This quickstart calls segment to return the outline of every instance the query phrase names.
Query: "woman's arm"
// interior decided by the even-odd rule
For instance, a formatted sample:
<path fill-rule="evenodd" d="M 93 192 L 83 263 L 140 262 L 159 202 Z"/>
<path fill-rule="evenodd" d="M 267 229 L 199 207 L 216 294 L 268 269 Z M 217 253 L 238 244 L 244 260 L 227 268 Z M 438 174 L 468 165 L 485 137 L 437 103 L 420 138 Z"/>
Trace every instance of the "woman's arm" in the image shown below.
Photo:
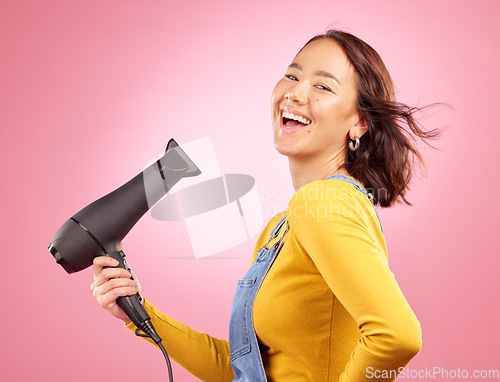
<path fill-rule="evenodd" d="M 212 337 L 202 332 L 199 332 L 180 322 L 173 319 L 153 306 L 149 301 L 145 300 L 144 305 L 151 318 L 152 323 L 160 337 L 164 340 L 162 342 L 170 357 L 178 364 L 190 373 L 202 381 L 215 382 L 232 381 L 234 374 L 230 364 L 229 353 L 229 345 L 227 341 L 222 339 Z M 132 322 L 125 326 L 131 331 L 135 331 L 136 327 Z M 156 346 L 153 340 L 145 339 Z"/>
<path fill-rule="evenodd" d="M 230 381 L 234 378 L 234 373 L 230 365 L 229 356 L 229 345 L 227 341 L 212 337 L 202 332 L 195 331 L 186 325 L 173 319 L 157 309 L 146 300 L 144 305 L 159 336 L 163 339 L 162 343 L 170 357 L 177 363 L 200 380 L 209 382 Z M 117 297 L 135 294 L 139 288 L 135 281 L 130 279 L 130 275 L 126 270 L 119 268 L 103 268 L 116 266 L 111 257 L 96 257 L 94 261 L 94 282 L 91 287 L 94 295 L 100 305 L 114 316 L 124 321 L 128 329 L 135 331 L 136 327 L 128 318 L 123 311 L 116 303 Z M 154 344 L 152 340 L 147 340 Z"/>
<path fill-rule="evenodd" d="M 299 190 L 291 200 L 288 211 L 290 225 L 297 240 L 313 261 L 336 297 L 355 320 L 361 333 L 361 337 L 340 379 L 342 381 L 393 381 L 397 374 L 421 349 L 421 331 L 419 323 L 401 291 L 388 265 L 384 247 L 377 243 L 376 230 L 378 223 L 374 214 L 370 216 L 371 206 L 367 198 L 353 187 L 343 181 L 312 182 Z"/>

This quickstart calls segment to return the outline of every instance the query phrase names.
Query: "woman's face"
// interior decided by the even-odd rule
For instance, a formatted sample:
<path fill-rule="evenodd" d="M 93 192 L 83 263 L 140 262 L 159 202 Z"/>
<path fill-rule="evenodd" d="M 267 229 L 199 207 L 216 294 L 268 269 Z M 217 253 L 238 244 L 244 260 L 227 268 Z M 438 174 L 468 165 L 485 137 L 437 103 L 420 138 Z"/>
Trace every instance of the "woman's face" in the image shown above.
<path fill-rule="evenodd" d="M 297 55 L 292 63 L 288 68 L 285 75 L 277 84 L 272 94 L 272 116 L 275 148 L 282 154 L 291 157 L 303 158 L 314 156 L 326 161 L 331 160 L 346 150 L 349 135 L 354 140 L 356 135 L 361 136 L 361 131 L 364 120 L 357 111 L 355 105 L 357 94 L 355 81 L 356 75 L 340 45 L 332 39 L 320 39 L 309 44 Z"/>

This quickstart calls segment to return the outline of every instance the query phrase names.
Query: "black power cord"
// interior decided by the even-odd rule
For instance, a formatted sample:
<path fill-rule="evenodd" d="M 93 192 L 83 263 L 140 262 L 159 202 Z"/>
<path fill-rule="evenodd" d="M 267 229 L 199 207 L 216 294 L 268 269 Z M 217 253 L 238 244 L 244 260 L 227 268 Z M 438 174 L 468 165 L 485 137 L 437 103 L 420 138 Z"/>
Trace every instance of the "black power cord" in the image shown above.
<path fill-rule="evenodd" d="M 168 373 L 170 382 L 173 382 L 173 376 L 172 369 L 169 357 L 162 343 L 161 342 L 157 344 L 160 348 L 165 358 L 167 365 Z"/>
<path fill-rule="evenodd" d="M 170 360 L 168 355 L 162 343 L 161 342 L 162 340 L 156 332 L 152 324 L 150 319 L 146 319 L 139 325 L 135 331 L 135 334 L 138 336 L 151 339 L 156 343 L 162 352 L 166 360 L 169 378 L 169 382 L 173 382 L 173 374 Z M 141 330 L 144 334 L 140 333 Z"/>

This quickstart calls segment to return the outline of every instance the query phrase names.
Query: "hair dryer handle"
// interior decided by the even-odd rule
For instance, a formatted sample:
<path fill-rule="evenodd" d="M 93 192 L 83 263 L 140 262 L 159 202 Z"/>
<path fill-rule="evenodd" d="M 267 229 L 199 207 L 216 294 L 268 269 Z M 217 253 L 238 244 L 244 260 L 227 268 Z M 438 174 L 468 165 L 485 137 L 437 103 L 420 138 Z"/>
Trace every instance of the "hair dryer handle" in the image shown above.
<path fill-rule="evenodd" d="M 138 291 L 135 295 L 129 296 L 125 296 L 117 298 L 117 303 L 127 315 L 134 324 L 139 328 L 144 321 L 151 318 L 146 311 L 142 304 L 142 298 Z M 119 267 L 125 269 L 129 272 L 132 273 L 130 268 L 125 258 L 125 255 L 123 251 L 109 252 L 108 256 L 115 259 L 120 263 L 115 267 Z"/>

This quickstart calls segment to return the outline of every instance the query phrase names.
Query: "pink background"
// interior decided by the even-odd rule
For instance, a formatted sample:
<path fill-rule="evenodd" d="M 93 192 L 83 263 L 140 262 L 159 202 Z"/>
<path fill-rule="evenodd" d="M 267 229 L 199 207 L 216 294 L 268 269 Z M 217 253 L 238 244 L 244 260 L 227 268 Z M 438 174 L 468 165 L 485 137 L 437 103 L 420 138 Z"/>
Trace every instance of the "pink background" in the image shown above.
<path fill-rule="evenodd" d="M 269 114 L 270 91 L 306 39 L 333 26 L 347 29 L 372 45 L 384 59 L 397 85 L 399 100 L 419 106 L 442 101 L 455 108 L 435 108 L 423 121 L 428 128 L 449 126 L 437 145 L 441 151 L 426 150 L 429 177 L 416 179 L 409 196 L 414 205 L 381 211 L 390 257 L 390 265 L 423 326 L 423 351 L 409 364 L 411 369 L 442 367 L 449 369 L 500 369 L 498 320 L 499 228 L 498 177 L 500 130 L 496 121 L 499 80 L 499 7 L 495 1 L 294 1 L 147 1 L 47 1 L 5 0 L 0 3 L 0 94 L 3 270 L 2 329 L 0 364 L 2 381 L 66 380 L 81 381 L 106 381 L 167 380 L 166 368 L 161 353 L 126 330 L 95 303 L 90 293 L 91 269 L 68 276 L 46 250 L 51 237 L 64 221 L 83 206 L 115 188 L 139 172 L 150 158 L 162 151 L 170 136 L 184 142 L 210 135 L 223 171 L 249 174 L 257 178 L 266 218 L 285 207 L 291 185 L 286 160 L 274 152 Z M 126 252 L 141 281 L 144 295 L 172 316 L 200 330 L 227 338 L 230 306 L 235 283 L 247 269 L 255 239 L 211 258 L 195 260 L 183 224 L 158 222 L 146 215 L 125 240 Z M 175 381 L 196 380 L 175 365 Z"/>

